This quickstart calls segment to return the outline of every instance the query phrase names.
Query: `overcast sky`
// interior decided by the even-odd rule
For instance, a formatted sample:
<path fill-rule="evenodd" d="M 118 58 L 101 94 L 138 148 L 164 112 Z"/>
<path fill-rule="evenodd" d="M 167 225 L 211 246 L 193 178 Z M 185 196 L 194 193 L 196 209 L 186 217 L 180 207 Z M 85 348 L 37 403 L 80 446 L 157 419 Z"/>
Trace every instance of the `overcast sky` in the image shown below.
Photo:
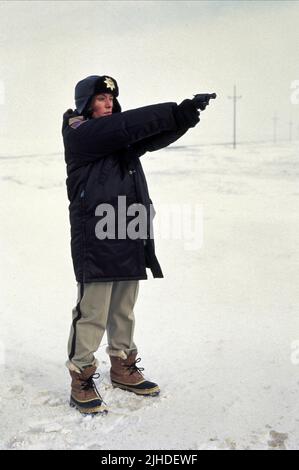
<path fill-rule="evenodd" d="M 238 94 L 243 96 L 238 102 L 238 135 L 241 140 L 271 139 L 273 132 L 273 114 L 278 113 L 278 137 L 287 139 L 289 135 L 289 123 L 292 118 L 294 139 L 299 137 L 299 104 L 291 103 L 292 83 L 299 79 L 299 1 L 293 1 L 56 1 L 22 1 L 0 1 L 0 122 L 1 154 L 32 153 L 62 151 L 61 120 L 63 112 L 70 107 L 74 108 L 73 94 L 76 83 L 86 76 L 108 74 L 118 81 L 120 92 L 119 100 L 124 110 L 155 103 L 170 101 L 178 102 L 199 92 L 217 92 L 219 98 L 202 114 L 200 124 L 180 140 L 180 144 L 193 144 L 230 141 L 232 136 L 232 101 L 228 99 L 236 82 Z"/>

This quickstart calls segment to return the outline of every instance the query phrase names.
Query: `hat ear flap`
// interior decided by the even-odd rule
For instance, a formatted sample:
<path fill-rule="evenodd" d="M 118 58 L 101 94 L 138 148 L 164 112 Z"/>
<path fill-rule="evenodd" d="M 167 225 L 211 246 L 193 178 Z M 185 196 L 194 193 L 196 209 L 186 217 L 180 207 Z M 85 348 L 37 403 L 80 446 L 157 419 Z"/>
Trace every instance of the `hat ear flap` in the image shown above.
<path fill-rule="evenodd" d="M 85 118 L 90 118 L 92 113 L 91 105 L 92 101 L 92 95 L 88 100 L 81 113 Z"/>
<path fill-rule="evenodd" d="M 114 97 L 113 108 L 112 112 L 115 113 L 121 112 L 121 107 L 116 97 L 115 99 Z"/>

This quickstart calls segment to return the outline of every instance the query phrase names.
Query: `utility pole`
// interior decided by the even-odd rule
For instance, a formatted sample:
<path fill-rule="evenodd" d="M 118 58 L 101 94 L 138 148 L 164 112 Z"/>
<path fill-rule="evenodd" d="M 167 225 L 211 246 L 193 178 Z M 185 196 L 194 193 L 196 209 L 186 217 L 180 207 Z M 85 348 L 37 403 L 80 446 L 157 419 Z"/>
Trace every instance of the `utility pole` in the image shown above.
<path fill-rule="evenodd" d="M 293 124 L 292 120 L 290 120 L 289 125 L 289 140 L 292 141 L 292 132 Z"/>
<path fill-rule="evenodd" d="M 233 99 L 233 147 L 235 150 L 236 146 L 236 103 L 238 98 L 239 100 L 242 96 L 241 95 L 239 96 L 236 95 L 236 85 L 234 85 L 234 95 L 232 96 L 228 96 L 229 99 Z"/>
<path fill-rule="evenodd" d="M 278 119 L 276 115 L 277 114 L 275 114 L 272 119 L 273 121 L 273 143 L 276 143 L 277 141 L 277 123 Z"/>

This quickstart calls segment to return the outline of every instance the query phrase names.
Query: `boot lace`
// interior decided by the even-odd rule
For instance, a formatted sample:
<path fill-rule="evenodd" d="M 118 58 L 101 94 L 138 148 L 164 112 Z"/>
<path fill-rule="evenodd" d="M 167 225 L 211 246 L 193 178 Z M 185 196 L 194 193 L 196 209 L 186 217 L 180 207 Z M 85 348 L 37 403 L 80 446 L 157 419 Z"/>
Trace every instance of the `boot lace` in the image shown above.
<path fill-rule="evenodd" d="M 88 379 L 82 380 L 81 388 L 84 390 L 94 389 L 100 398 L 100 394 L 94 382 L 94 380 L 98 379 L 100 376 L 99 372 L 95 374 L 91 375 Z"/>
<path fill-rule="evenodd" d="M 132 364 L 128 365 L 126 365 L 126 368 L 130 371 L 130 375 L 131 375 L 136 372 L 140 373 L 145 370 L 143 369 L 145 368 L 139 367 L 138 368 L 136 364 L 141 361 L 141 358 L 137 358 Z"/>

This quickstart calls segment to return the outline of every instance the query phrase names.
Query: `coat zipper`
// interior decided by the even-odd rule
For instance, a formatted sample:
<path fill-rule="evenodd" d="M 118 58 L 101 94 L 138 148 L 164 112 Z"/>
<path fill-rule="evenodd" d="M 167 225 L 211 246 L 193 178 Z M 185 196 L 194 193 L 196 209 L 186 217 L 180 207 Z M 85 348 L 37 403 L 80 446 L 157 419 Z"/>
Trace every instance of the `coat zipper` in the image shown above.
<path fill-rule="evenodd" d="M 141 204 L 141 199 L 138 190 L 136 182 L 136 176 L 135 178 L 136 169 L 132 168 L 134 169 L 129 169 L 129 173 L 132 178 L 133 176 L 135 190 L 137 198 L 137 202 Z M 144 250 L 146 243 L 147 245 L 147 240 L 142 239 L 143 247 L 142 251 L 143 257 L 144 270 L 145 269 L 146 269 L 145 253 Z"/>

